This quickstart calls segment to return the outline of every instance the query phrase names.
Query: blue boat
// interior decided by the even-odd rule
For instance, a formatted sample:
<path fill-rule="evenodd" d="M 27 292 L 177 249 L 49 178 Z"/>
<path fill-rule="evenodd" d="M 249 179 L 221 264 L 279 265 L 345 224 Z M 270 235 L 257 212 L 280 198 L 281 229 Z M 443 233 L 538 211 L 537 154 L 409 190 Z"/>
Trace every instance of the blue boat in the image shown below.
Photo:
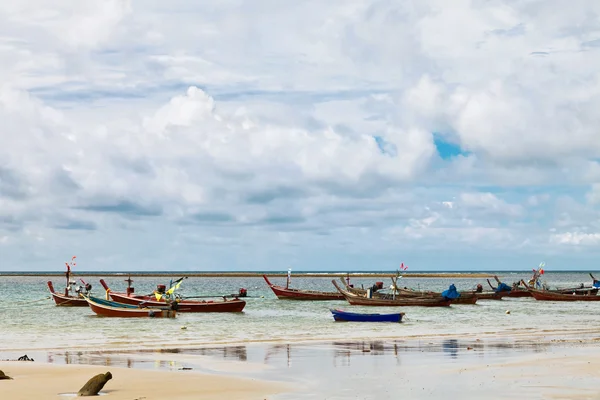
<path fill-rule="evenodd" d="M 345 312 L 340 310 L 330 309 L 331 312 L 335 321 L 354 322 L 401 322 L 403 317 L 404 313 L 382 314 L 363 314 L 359 313 Z"/>

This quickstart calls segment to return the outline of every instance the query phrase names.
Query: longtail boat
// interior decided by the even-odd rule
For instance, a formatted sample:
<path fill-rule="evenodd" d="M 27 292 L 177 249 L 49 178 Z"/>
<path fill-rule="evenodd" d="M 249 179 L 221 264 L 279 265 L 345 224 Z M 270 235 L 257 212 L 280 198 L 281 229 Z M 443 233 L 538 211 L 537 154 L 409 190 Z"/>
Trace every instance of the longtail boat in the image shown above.
<path fill-rule="evenodd" d="M 229 299 L 223 295 L 223 300 L 219 301 L 211 300 L 191 300 L 172 295 L 175 290 L 171 291 L 181 280 L 176 281 L 172 288 L 166 290 L 166 285 L 158 285 L 157 289 L 153 295 L 134 295 L 134 289 L 131 285 L 132 281 L 130 277 L 126 280 L 128 285 L 126 293 L 113 292 L 102 278 L 100 281 L 106 292 L 107 299 L 110 297 L 113 301 L 124 304 L 135 305 L 143 304 L 154 307 L 163 307 L 167 304 L 173 302 L 177 302 L 177 311 L 184 313 L 226 312 L 242 312 L 246 304 L 246 302 L 237 298 Z"/>
<path fill-rule="evenodd" d="M 374 306 L 416 306 L 431 307 L 450 306 L 453 300 L 450 300 L 443 297 L 403 297 L 397 296 L 394 298 L 389 299 L 385 298 L 371 298 L 351 293 L 341 288 L 335 280 L 331 281 L 336 288 L 351 305 Z"/>
<path fill-rule="evenodd" d="M 537 300 L 544 301 L 600 301 L 600 295 L 597 294 L 597 291 L 591 291 L 586 288 L 582 290 L 577 288 L 574 289 L 570 292 L 564 289 L 555 290 L 545 289 L 544 290 L 536 289 L 530 286 L 526 286 L 531 295 Z M 526 285 L 525 282 L 522 284 Z"/>
<path fill-rule="evenodd" d="M 85 286 L 77 286 L 77 282 L 71 280 L 72 275 L 71 268 L 76 265 L 75 260 L 76 256 L 73 256 L 70 263 L 65 262 L 67 269 L 65 274 L 66 278 L 66 284 L 64 294 L 58 293 L 54 289 L 52 281 L 47 281 L 47 285 L 51 294 L 51 296 L 57 306 L 70 307 L 89 307 L 87 302 L 80 294 L 89 292 L 92 286 L 83 282 Z M 70 292 L 75 292 L 75 295 L 71 295 Z"/>
<path fill-rule="evenodd" d="M 370 289 L 372 298 L 387 299 L 423 297 L 431 297 L 435 298 L 442 297 L 442 292 L 425 291 L 421 291 L 405 288 L 396 288 L 394 279 L 392 279 L 394 283 L 392 286 L 393 293 L 385 293 L 374 290 L 376 289 L 380 289 L 382 285 L 378 285 L 379 281 L 369 289 L 352 288 L 341 276 L 340 279 L 344 285 L 346 291 L 363 297 L 367 295 L 367 291 Z M 459 297 L 452 300 L 452 304 L 476 304 L 480 294 L 472 292 L 465 292 L 461 291 Z"/>
<path fill-rule="evenodd" d="M 590 293 L 584 294 L 579 294 L 575 292 L 570 294 L 549 290 L 541 290 L 529 288 L 530 293 L 536 300 L 547 301 L 600 301 L 600 295 Z"/>
<path fill-rule="evenodd" d="M 586 286 L 582 282 L 579 287 L 561 288 L 552 289 L 546 284 L 541 282 L 540 278 L 544 273 L 544 269 L 545 263 L 541 262 L 537 270 L 533 268 L 533 276 L 526 284 L 522 279 L 521 282 L 525 287 L 540 290 L 549 290 L 553 292 L 566 294 L 587 295 L 592 295 L 597 294 L 600 288 L 600 283 L 590 272 L 589 274 L 592 279 L 592 286 Z"/>
<path fill-rule="evenodd" d="M 288 283 L 285 287 L 272 284 L 265 274 L 263 277 L 266 282 L 278 299 L 293 300 L 344 300 L 344 296 L 340 293 L 336 292 L 326 292 L 309 290 L 295 289 L 289 288 L 289 274 L 288 277 Z"/>
<path fill-rule="evenodd" d="M 367 314 L 347 312 L 340 310 L 334 309 L 330 309 L 331 312 L 335 321 L 350 322 L 401 322 L 404 315 L 404 313 L 380 314 Z"/>
<path fill-rule="evenodd" d="M 396 292 L 396 297 L 442 297 L 442 293 L 429 291 L 423 292 L 410 289 L 402 289 L 398 288 Z M 475 304 L 479 298 L 480 293 L 460 291 L 460 295 L 458 298 L 452 299 L 452 304 Z M 390 295 L 386 295 L 387 299 Z"/>
<path fill-rule="evenodd" d="M 136 306 L 124 304 L 108 300 L 98 298 L 87 295 L 83 297 L 89 305 L 92 311 L 99 316 L 108 317 L 137 318 L 173 318 L 177 315 L 176 305 L 165 307 L 152 307 L 142 304 Z"/>
<path fill-rule="evenodd" d="M 526 297 L 531 297 L 531 293 L 527 289 L 527 288 L 520 285 L 521 281 L 513 283 L 512 287 L 507 285 L 500 281 L 498 277 L 494 274 L 494 278 L 497 282 L 497 286 L 493 286 L 488 278 L 487 281 L 492 290 L 497 293 L 503 293 L 503 297 L 515 298 Z"/>

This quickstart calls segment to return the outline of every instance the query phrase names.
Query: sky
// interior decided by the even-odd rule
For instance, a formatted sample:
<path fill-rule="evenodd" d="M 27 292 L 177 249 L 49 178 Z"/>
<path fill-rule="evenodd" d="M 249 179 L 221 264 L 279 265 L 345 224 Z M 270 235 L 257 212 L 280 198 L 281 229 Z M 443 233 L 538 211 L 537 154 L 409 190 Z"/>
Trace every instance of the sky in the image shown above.
<path fill-rule="evenodd" d="M 547 270 L 597 269 L 600 253 L 600 5 L 597 0 L 486 0 L 326 1 L 222 0 L 218 1 L 32 0 L 0 4 L 0 271 L 60 270 L 76 254 L 78 271 L 191 270 L 396 270 L 402 261 L 413 271 L 452 270 L 530 270 L 545 261 Z"/>

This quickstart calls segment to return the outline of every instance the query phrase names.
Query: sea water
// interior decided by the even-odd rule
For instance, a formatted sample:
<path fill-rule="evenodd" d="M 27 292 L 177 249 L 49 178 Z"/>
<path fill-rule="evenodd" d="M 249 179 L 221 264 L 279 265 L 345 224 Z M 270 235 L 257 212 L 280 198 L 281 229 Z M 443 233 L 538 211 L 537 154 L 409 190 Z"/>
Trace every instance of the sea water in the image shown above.
<path fill-rule="evenodd" d="M 128 319 L 98 317 L 87 307 L 56 307 L 50 298 L 46 282 L 52 280 L 57 291 L 64 289 L 64 276 L 46 276 L 0 276 L 0 355 L 50 350 L 91 351 L 191 348 L 210 345 L 247 344 L 256 342 L 281 343 L 319 341 L 375 339 L 425 341 L 456 338 L 493 339 L 506 342 L 521 341 L 592 341 L 600 337 L 599 302 L 541 302 L 529 297 L 498 300 L 481 300 L 475 305 L 456 305 L 438 308 L 412 307 L 370 307 L 350 306 L 344 301 L 294 301 L 278 300 L 261 277 L 237 278 L 222 278 L 190 277 L 184 281 L 179 291 L 182 296 L 222 295 L 235 293 L 241 288 L 247 288 L 249 297 L 243 313 L 179 313 L 175 319 Z M 363 324 L 334 322 L 330 312 L 331 307 L 360 312 L 405 312 L 405 321 L 401 324 Z M 432 278 L 403 278 L 398 285 L 421 289 L 441 291 L 453 283 L 461 290 L 472 289 L 479 283 L 490 289 L 484 278 Z M 552 286 L 568 287 L 591 283 L 591 278 L 584 272 L 572 273 L 546 273 L 542 279 Z M 335 292 L 330 278 L 293 277 L 291 287 Z M 170 277 L 133 277 L 136 294 L 152 293 L 157 284 L 169 284 Z M 392 282 L 388 278 L 352 278 L 355 287 L 369 287 L 376 281 L 383 281 L 386 287 Z M 113 291 L 125 292 L 125 276 L 110 276 L 105 279 Z M 500 279 L 507 283 L 529 278 L 530 273 L 499 274 Z M 84 278 L 93 285 L 92 293 L 102 298 L 106 294 L 96 278 Z M 272 278 L 272 283 L 285 285 L 285 278 Z"/>

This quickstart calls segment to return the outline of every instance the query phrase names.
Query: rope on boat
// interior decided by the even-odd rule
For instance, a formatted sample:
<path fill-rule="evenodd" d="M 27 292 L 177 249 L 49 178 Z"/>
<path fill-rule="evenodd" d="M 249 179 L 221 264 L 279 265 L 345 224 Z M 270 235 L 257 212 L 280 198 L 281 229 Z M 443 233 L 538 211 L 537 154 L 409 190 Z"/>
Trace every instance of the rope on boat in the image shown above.
<path fill-rule="evenodd" d="M 40 303 L 49 299 L 51 299 L 51 295 L 37 300 L 27 301 L 15 302 L 11 302 L 12 306 L 3 306 L 3 308 L 8 309 L 20 308 L 23 305 L 33 304 Z"/>

